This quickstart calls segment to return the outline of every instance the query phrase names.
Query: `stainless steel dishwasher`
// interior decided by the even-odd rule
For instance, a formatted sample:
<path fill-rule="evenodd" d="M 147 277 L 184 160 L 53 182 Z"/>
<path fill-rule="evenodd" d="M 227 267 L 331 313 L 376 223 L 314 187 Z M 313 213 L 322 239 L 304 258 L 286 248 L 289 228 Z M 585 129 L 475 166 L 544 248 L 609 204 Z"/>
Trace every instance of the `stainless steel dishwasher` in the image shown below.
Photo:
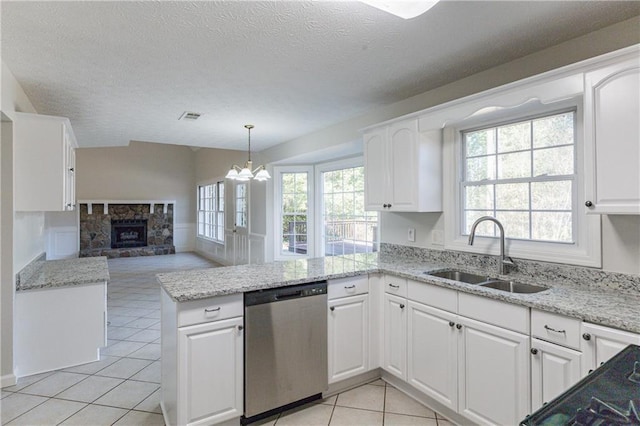
<path fill-rule="evenodd" d="M 243 425 L 283 410 L 321 397 L 321 393 L 328 389 L 327 342 L 327 281 L 263 290 L 245 293 L 245 413 Z"/>

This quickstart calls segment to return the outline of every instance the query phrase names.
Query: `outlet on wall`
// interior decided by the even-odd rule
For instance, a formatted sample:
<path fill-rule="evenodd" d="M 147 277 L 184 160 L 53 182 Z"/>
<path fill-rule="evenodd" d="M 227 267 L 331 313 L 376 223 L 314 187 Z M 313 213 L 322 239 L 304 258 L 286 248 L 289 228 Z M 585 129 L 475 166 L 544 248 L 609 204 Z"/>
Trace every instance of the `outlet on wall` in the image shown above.
<path fill-rule="evenodd" d="M 415 242 L 415 228 L 408 228 L 408 232 L 407 237 L 408 241 L 413 242 Z"/>
<path fill-rule="evenodd" d="M 432 244 L 437 245 L 443 245 L 444 243 L 444 234 L 442 230 L 433 230 L 431 234 L 432 238 Z"/>

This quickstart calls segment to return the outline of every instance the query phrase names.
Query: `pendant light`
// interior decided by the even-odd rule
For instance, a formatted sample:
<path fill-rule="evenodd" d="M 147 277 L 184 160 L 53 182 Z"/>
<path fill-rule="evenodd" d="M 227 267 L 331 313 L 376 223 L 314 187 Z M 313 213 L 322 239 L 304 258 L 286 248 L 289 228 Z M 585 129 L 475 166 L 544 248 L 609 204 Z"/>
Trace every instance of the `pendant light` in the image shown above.
<path fill-rule="evenodd" d="M 251 151 L 251 147 L 250 143 L 251 139 L 251 130 L 255 126 L 248 124 L 244 126 L 248 131 L 248 159 L 243 168 L 236 165 L 233 165 L 225 177 L 228 179 L 240 181 L 248 181 L 253 178 L 257 181 L 265 181 L 271 178 L 271 177 L 263 164 L 252 170 Z"/>

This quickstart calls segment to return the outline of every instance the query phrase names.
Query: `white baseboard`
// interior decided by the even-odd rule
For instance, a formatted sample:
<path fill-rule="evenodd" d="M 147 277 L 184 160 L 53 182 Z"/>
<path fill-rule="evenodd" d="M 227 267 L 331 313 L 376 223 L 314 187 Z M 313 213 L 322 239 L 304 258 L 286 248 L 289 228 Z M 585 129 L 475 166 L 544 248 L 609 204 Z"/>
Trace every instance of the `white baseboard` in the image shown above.
<path fill-rule="evenodd" d="M 0 377 L 0 387 L 4 388 L 6 387 L 15 385 L 17 382 L 17 377 L 13 374 L 7 374 L 9 375 L 4 375 Z"/>
<path fill-rule="evenodd" d="M 226 259 L 213 255 L 209 252 L 208 252 L 201 250 L 196 249 L 192 251 L 203 257 L 210 260 L 220 264 L 224 266 L 233 266 L 232 263 L 228 262 Z"/>

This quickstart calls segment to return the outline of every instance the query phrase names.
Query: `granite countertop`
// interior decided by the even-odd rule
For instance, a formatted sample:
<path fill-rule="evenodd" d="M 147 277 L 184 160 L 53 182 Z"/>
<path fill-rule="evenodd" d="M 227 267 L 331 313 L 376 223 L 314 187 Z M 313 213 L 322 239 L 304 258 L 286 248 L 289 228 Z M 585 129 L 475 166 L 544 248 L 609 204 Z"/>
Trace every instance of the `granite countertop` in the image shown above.
<path fill-rule="evenodd" d="M 105 282 L 109 280 L 109 274 L 107 261 L 107 257 L 88 257 L 60 260 L 38 260 L 33 262 L 23 269 L 20 274 L 20 281 L 16 285 L 16 291 L 25 291 L 29 290 L 67 287 L 99 282 Z"/>
<path fill-rule="evenodd" d="M 561 280 L 552 282 L 506 276 L 501 277 L 548 287 L 544 292 L 530 294 L 515 294 L 431 276 L 424 273 L 450 268 L 479 273 L 484 272 L 449 264 L 407 259 L 402 257 L 374 253 L 357 255 L 281 261 L 258 265 L 247 265 L 158 274 L 157 278 L 168 295 L 176 302 L 182 302 L 223 295 L 297 284 L 327 279 L 332 279 L 374 273 L 388 273 L 410 279 L 542 310 L 572 317 L 595 323 L 640 333 L 640 293 L 615 290 L 606 286 L 597 287 L 588 283 L 577 285 Z M 497 274 L 489 273 L 493 278 Z"/>

